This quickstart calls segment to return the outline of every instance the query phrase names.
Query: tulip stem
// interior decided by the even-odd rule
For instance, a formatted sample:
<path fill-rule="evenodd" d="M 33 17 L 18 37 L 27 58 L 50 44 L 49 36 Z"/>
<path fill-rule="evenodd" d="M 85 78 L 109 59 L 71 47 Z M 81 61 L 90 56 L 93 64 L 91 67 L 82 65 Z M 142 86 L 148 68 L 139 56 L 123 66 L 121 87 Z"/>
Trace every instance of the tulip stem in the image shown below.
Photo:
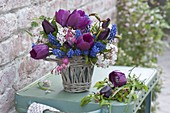
<path fill-rule="evenodd" d="M 129 70 L 129 73 L 128 75 L 129 77 L 136 66 L 133 67 L 133 68 Z"/>
<path fill-rule="evenodd" d="M 96 36 L 96 40 L 97 39 L 101 32 L 100 29 Z"/>

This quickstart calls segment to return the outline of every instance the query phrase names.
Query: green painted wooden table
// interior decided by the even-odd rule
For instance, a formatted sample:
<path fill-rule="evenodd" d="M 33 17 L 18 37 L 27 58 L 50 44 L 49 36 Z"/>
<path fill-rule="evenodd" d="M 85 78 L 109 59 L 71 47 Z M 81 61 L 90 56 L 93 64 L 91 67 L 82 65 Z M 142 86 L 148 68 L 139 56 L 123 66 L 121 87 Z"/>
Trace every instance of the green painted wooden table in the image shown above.
<path fill-rule="evenodd" d="M 28 107 L 31 103 L 36 102 L 50 106 L 58 109 L 63 112 L 76 113 L 86 112 L 99 113 L 101 112 L 104 113 L 105 107 L 101 108 L 97 103 L 93 102 L 91 102 L 87 105 L 83 107 L 80 107 L 80 102 L 82 98 L 90 93 L 91 93 L 96 90 L 91 87 L 91 88 L 89 92 L 77 93 L 70 93 L 63 91 L 62 81 L 60 75 L 56 75 L 48 74 L 43 77 L 27 86 L 16 93 L 15 97 L 15 101 L 16 109 L 19 113 L 26 113 Z M 146 100 L 146 105 L 145 113 L 150 113 L 151 99 L 151 91 L 157 82 L 158 78 L 157 75 L 157 70 L 152 68 L 136 68 L 131 72 L 134 73 L 138 76 L 140 76 L 140 80 L 145 80 L 145 84 L 148 86 L 149 90 L 148 92 L 143 92 L 141 91 L 137 92 L 137 100 L 128 104 L 113 101 L 111 106 L 112 112 L 113 113 L 124 113 L 124 112 L 128 105 L 127 113 L 136 113 L 136 112 L 140 107 L 141 103 L 145 100 Z M 131 67 L 115 66 L 111 66 L 111 67 L 104 69 L 95 67 L 93 76 L 92 81 L 92 87 L 98 81 L 103 79 L 108 76 L 109 73 L 114 70 L 119 70 L 123 72 L 128 76 L 129 70 L 133 68 Z M 50 88 L 50 89 L 55 90 L 51 92 L 47 94 L 46 95 L 45 91 L 39 89 L 37 83 L 41 80 L 50 80 L 52 84 Z"/>

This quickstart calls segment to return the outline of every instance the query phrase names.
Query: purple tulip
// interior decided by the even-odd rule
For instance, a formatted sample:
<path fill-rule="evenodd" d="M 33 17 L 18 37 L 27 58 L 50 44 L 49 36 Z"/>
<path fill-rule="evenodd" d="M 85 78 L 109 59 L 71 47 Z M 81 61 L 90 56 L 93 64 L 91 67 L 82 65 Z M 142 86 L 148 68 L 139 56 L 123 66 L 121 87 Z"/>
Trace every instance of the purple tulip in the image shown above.
<path fill-rule="evenodd" d="M 127 80 L 125 74 L 121 72 L 116 71 L 112 71 L 109 75 L 109 79 L 112 83 L 114 86 L 115 87 L 120 87 L 126 84 L 127 82 Z"/>
<path fill-rule="evenodd" d="M 70 14 L 70 11 L 69 10 L 65 10 L 61 9 L 57 12 L 56 10 L 55 19 L 56 17 L 56 22 L 58 22 L 62 27 L 66 27 L 67 21 Z"/>
<path fill-rule="evenodd" d="M 67 26 L 69 26 L 73 28 L 74 29 L 85 29 L 85 27 L 91 23 L 91 22 L 87 15 L 85 15 L 85 12 L 81 10 L 74 10 L 70 15 L 67 22 Z"/>
<path fill-rule="evenodd" d="M 102 28 L 107 28 L 109 26 L 110 22 L 110 18 L 106 18 L 108 19 L 102 23 Z"/>
<path fill-rule="evenodd" d="M 89 33 L 86 33 L 84 34 L 80 37 L 78 39 L 76 45 L 77 43 L 77 48 L 79 48 L 81 50 L 89 50 L 94 44 L 94 40 L 93 36 Z"/>
<path fill-rule="evenodd" d="M 53 25 L 48 21 L 44 19 L 44 21 L 42 23 L 43 28 L 45 33 L 47 34 L 52 33 L 56 30 L 55 29 L 54 25 Z"/>
<path fill-rule="evenodd" d="M 39 45 L 35 45 L 30 52 L 31 57 L 35 59 L 42 59 L 48 56 L 49 54 L 49 49 L 47 45 L 41 44 L 37 44 Z"/>
<path fill-rule="evenodd" d="M 104 87 L 100 90 L 100 94 L 107 98 L 109 98 L 109 97 L 112 93 L 112 88 L 110 86 L 106 86 Z"/>
<path fill-rule="evenodd" d="M 102 30 L 98 37 L 98 39 L 103 40 L 105 40 L 108 36 L 110 32 L 110 30 L 111 29 L 107 28 L 103 31 Z"/>

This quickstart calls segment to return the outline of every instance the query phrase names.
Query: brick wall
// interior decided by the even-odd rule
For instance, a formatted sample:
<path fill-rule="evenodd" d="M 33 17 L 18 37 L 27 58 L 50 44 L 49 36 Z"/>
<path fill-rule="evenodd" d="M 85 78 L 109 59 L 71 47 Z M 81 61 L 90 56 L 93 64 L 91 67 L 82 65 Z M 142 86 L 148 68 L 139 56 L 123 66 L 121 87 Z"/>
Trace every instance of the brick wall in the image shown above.
<path fill-rule="evenodd" d="M 48 16 L 52 17 L 54 15 L 55 11 L 61 8 L 70 9 L 72 10 L 76 8 L 83 9 L 88 13 L 93 12 L 99 13 L 99 14 L 104 20 L 106 16 L 107 17 L 111 18 L 115 23 L 116 9 L 115 5 L 117 0 L 25 0 L 0 0 L 0 113 L 15 113 L 14 102 L 14 96 L 15 92 L 43 75 L 51 70 L 55 65 L 53 62 L 52 67 L 49 62 L 45 62 L 41 60 L 37 61 L 30 58 L 29 53 L 33 39 L 29 37 L 29 36 L 24 30 L 30 29 L 30 23 L 32 18 L 42 15 Z"/>

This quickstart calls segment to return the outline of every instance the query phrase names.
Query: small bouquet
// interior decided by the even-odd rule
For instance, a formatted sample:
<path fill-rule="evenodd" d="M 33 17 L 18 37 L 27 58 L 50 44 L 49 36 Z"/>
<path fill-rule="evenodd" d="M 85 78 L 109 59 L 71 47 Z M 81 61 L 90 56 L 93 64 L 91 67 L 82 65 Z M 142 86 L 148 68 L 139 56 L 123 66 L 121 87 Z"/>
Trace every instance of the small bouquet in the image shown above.
<path fill-rule="evenodd" d="M 135 74 L 132 75 L 131 73 L 134 68 L 133 67 L 130 71 L 129 75 L 128 73 L 128 78 L 126 78 L 125 74 L 119 71 L 113 71 L 110 73 L 108 78 L 106 78 L 102 81 L 98 81 L 93 87 L 100 91 L 96 92 L 93 92 L 93 94 L 90 94 L 81 99 L 81 104 L 79 105 L 83 106 L 87 104 L 92 101 L 93 101 L 100 104 L 100 106 L 110 106 L 111 104 L 111 102 L 116 101 L 127 103 L 129 103 L 132 101 L 137 99 L 137 91 L 148 91 L 148 87 L 144 84 L 144 81 L 140 81 L 139 78 L 140 76 L 138 77 L 137 78 Z"/>
<path fill-rule="evenodd" d="M 37 19 L 43 20 L 42 21 L 42 23 L 43 31 L 40 31 L 41 36 L 40 37 L 36 43 L 37 44 L 33 44 L 32 49 L 30 52 L 31 57 L 38 60 L 39 59 L 46 59 L 51 56 L 55 56 L 56 57 L 54 58 L 61 62 L 60 63 L 56 70 L 60 72 L 63 68 L 66 68 L 68 64 L 70 64 L 72 60 L 84 60 L 86 64 L 96 65 L 100 67 L 106 68 L 110 65 L 114 65 L 117 58 L 116 54 L 118 50 L 116 44 L 116 42 L 115 37 L 119 37 L 116 34 L 116 24 L 110 25 L 110 19 L 108 18 L 105 20 L 100 19 L 97 14 L 94 13 L 89 15 L 84 12 L 85 11 L 79 10 L 70 11 L 68 10 L 61 9 L 57 11 L 56 12 L 54 18 L 49 18 L 42 16 Z M 93 22 L 90 18 L 91 16 L 95 17 L 97 21 Z M 32 26 L 37 26 L 37 22 L 32 22 Z"/>

